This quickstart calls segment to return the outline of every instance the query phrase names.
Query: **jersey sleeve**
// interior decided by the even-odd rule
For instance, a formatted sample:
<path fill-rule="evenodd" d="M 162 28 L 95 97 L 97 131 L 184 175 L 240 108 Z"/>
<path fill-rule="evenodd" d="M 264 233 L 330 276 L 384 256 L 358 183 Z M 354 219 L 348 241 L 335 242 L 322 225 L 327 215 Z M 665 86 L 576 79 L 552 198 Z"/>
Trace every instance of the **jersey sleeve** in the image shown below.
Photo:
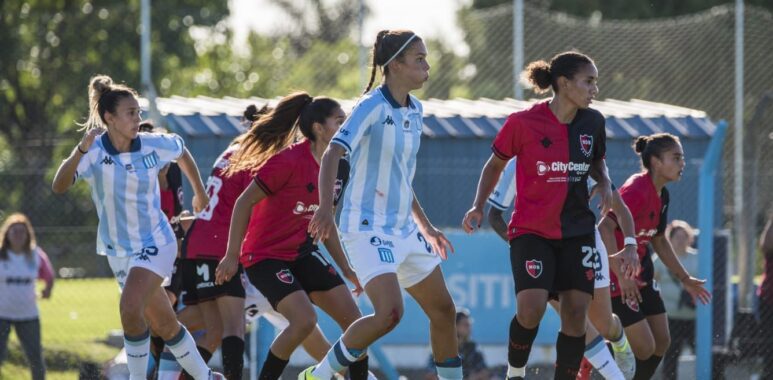
<path fill-rule="evenodd" d="M 339 164 L 337 174 L 336 181 L 334 185 L 334 206 L 337 206 L 346 188 L 349 179 L 350 165 L 348 159 L 344 158 L 339 159 Z"/>
<path fill-rule="evenodd" d="M 94 147 L 95 143 L 86 154 L 82 156 L 77 166 L 75 174 L 73 180 L 74 183 L 79 179 L 90 179 L 93 175 L 93 170 L 94 162 L 100 150 Z"/>
<path fill-rule="evenodd" d="M 516 114 L 512 114 L 507 118 L 500 131 L 498 132 L 492 145 L 492 150 L 495 155 L 501 159 L 506 160 L 518 155 L 520 153 L 521 143 L 521 128 Z"/>
<path fill-rule="evenodd" d="M 512 205 L 516 192 L 515 175 L 516 159 L 512 158 L 507 164 L 494 190 L 488 199 L 488 202 L 492 207 L 503 211 L 507 209 Z"/>
<path fill-rule="evenodd" d="M 158 156 L 159 161 L 163 165 L 171 161 L 178 159 L 183 153 L 185 147 L 183 138 L 176 134 L 153 134 L 151 139 L 154 150 Z"/>
<path fill-rule="evenodd" d="M 357 146 L 364 136 L 368 133 L 371 126 L 377 123 L 383 107 L 382 103 L 371 99 L 367 99 L 356 106 L 349 117 L 333 137 L 331 143 L 340 145 L 345 149 L 347 153 L 351 153 L 353 147 Z"/>
<path fill-rule="evenodd" d="M 662 191 L 661 198 L 661 209 L 659 223 L 657 229 L 657 234 L 664 234 L 668 223 L 668 219 L 669 195 L 668 190 L 664 187 Z"/>
<path fill-rule="evenodd" d="M 269 159 L 256 171 L 253 179 L 258 186 L 263 190 L 266 195 L 271 195 L 279 191 L 286 186 L 295 170 L 293 163 L 285 158 L 286 155 L 280 153 L 275 155 Z"/>
<path fill-rule="evenodd" d="M 594 156 L 593 156 L 595 160 L 602 159 L 606 158 L 606 132 L 605 125 L 606 121 L 602 114 L 600 117 L 600 127 L 597 133 L 596 141 L 597 141 L 594 145 Z"/>

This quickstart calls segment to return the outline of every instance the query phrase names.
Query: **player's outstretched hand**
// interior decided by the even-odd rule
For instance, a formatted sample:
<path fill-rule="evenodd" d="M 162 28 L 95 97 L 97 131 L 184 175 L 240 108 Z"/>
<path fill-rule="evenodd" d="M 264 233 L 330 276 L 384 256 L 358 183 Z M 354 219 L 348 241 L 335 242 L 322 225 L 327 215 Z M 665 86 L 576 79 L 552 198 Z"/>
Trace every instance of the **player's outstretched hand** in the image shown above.
<path fill-rule="evenodd" d="M 348 268 L 346 269 L 342 270 L 342 275 L 354 285 L 354 289 L 350 289 L 355 296 L 359 296 L 364 290 L 360 283 L 358 278 L 355 272 L 352 268 Z"/>
<path fill-rule="evenodd" d="M 462 226 L 465 232 L 470 233 L 474 232 L 475 229 L 479 229 L 481 225 L 481 221 L 483 220 L 483 210 L 477 207 L 473 207 L 467 211 L 464 217 L 462 222 Z"/>
<path fill-rule="evenodd" d="M 425 228 L 420 228 L 421 235 L 420 240 L 423 236 L 425 244 L 429 244 L 431 250 L 441 257 L 443 260 L 447 259 L 448 251 L 454 253 L 454 247 L 443 232 L 431 225 Z"/>
<path fill-rule="evenodd" d="M 315 245 L 321 241 L 325 241 L 335 232 L 336 228 L 335 222 L 332 210 L 325 210 L 317 209 L 314 214 L 308 226 L 307 231 L 314 241 Z"/>
<path fill-rule="evenodd" d="M 226 255 L 220 262 L 217 267 L 215 273 L 215 281 L 216 285 L 221 285 L 230 280 L 236 273 L 238 269 L 238 254 L 235 258 L 234 255 Z"/>
<path fill-rule="evenodd" d="M 681 282 L 684 288 L 692 297 L 694 302 L 697 304 L 697 300 L 698 301 L 705 305 L 710 303 L 712 296 L 704 287 L 706 280 L 699 279 L 689 276 Z"/>

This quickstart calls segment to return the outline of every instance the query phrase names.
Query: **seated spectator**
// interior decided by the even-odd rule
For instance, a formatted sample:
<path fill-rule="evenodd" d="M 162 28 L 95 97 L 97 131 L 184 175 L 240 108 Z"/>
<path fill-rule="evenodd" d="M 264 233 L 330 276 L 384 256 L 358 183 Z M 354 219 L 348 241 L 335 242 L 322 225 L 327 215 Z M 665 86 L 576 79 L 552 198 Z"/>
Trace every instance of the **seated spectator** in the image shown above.
<path fill-rule="evenodd" d="M 468 309 L 464 308 L 458 308 L 456 315 L 456 327 L 459 351 L 459 354 L 462 360 L 463 376 L 464 380 L 487 380 L 491 378 L 491 374 L 486 365 L 483 355 L 477 346 L 477 343 L 472 340 L 472 326 L 473 320 Z M 437 380 L 438 378 L 435 368 L 435 364 L 431 354 L 428 361 L 427 371 L 425 375 L 425 380 Z"/>
<path fill-rule="evenodd" d="M 671 343 L 663 359 L 663 376 L 667 379 L 677 379 L 678 373 L 678 361 L 684 345 L 690 346 L 693 353 L 695 352 L 695 305 L 689 293 L 685 290 L 678 278 L 666 268 L 662 261 L 656 258 L 654 262 L 654 278 L 659 285 L 661 295 L 666 309 L 671 337 Z M 698 273 L 698 251 L 692 247 L 696 235 L 695 231 L 687 222 L 680 220 L 673 220 L 668 227 L 666 233 L 679 260 L 689 273 Z"/>

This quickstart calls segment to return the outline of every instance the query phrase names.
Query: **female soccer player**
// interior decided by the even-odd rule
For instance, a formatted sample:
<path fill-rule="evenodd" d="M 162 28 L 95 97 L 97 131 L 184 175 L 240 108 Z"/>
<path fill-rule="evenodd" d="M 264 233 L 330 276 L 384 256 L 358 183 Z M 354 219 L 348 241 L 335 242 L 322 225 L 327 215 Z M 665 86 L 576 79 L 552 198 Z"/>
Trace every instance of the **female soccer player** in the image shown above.
<path fill-rule="evenodd" d="M 606 379 L 618 379 L 631 378 L 635 370 L 635 358 L 625 336 L 623 328 L 618 317 L 613 314 L 609 289 L 610 279 L 609 265 L 619 264 L 617 256 L 628 255 L 629 261 L 633 262 L 635 272 L 639 270 L 635 244 L 625 245 L 624 251 L 612 256 L 612 261 L 607 255 L 607 251 L 597 230 L 595 234 L 598 257 L 593 259 L 595 272 L 594 281 L 594 296 L 588 311 L 588 321 L 586 325 L 586 344 L 584 358 Z M 503 212 L 511 206 L 515 195 L 515 159 L 511 159 L 508 163 L 488 201 L 490 207 L 488 217 L 489 222 L 498 235 L 507 241 L 507 224 L 503 217 Z M 622 229 L 627 231 L 626 235 L 633 236 L 633 219 L 617 191 L 613 191 L 613 209 L 621 218 Z M 610 353 L 606 348 L 604 337 L 610 341 L 615 354 L 614 363 Z M 560 304 L 554 299 L 549 302 L 560 314 Z M 589 180 L 589 188 L 596 184 Z"/>
<path fill-rule="evenodd" d="M 20 213 L 14 213 L 5 218 L 0 229 L 0 366 L 7 355 L 7 344 L 12 326 L 23 349 L 29 365 L 32 380 L 45 380 L 46 372 L 41 343 L 41 333 L 36 288 L 38 279 L 44 280 L 46 285 L 41 294 L 44 299 L 50 298 L 54 280 L 53 268 L 46 254 L 37 244 L 34 230 L 28 217 Z"/>
<path fill-rule="evenodd" d="M 652 377 L 670 343 L 668 324 L 664 305 L 653 277 L 653 264 L 646 247 L 650 243 L 664 265 L 676 276 L 693 299 L 706 304 L 710 302 L 711 296 L 702 285 L 705 281 L 694 278 L 682 266 L 665 234 L 669 201 L 669 195 L 666 184 L 680 179 L 685 165 L 683 150 L 678 137 L 665 133 L 639 137 L 635 141 L 633 148 L 641 157 L 643 171 L 628 178 L 619 191 L 634 218 L 638 253 L 643 269 L 636 279 L 622 278 L 613 270 L 611 288 L 613 310 L 620 318 L 637 360 L 635 379 L 648 379 Z M 613 211 L 601 220 L 598 228 L 607 247 L 620 247 L 623 241 L 616 215 Z"/>
<path fill-rule="evenodd" d="M 440 379 L 462 379 L 461 359 L 458 354 L 455 326 L 455 306 L 446 286 L 439 264 L 451 245 L 446 236 L 430 223 L 413 192 L 412 185 L 422 129 L 422 104 L 409 92 L 421 88 L 429 75 L 426 45 L 414 32 L 401 30 L 379 32 L 373 48 L 373 66 L 371 80 L 363 96 L 350 117 L 333 138 L 323 157 L 319 176 L 320 204 L 309 226 L 309 232 L 317 240 L 335 236 L 336 230 L 332 203 L 337 162 L 345 154 L 350 154 L 351 172 L 351 185 L 345 194 L 339 225 L 348 256 L 373 305 L 375 313 L 361 318 L 349 327 L 329 351 L 325 360 L 301 373 L 298 378 L 328 380 L 332 374 L 349 365 L 364 353 L 370 344 L 393 329 L 403 316 L 402 287 L 420 304 L 430 321 L 430 336 L 433 355 Z M 382 67 L 385 82 L 369 94 L 377 67 Z"/>
<path fill-rule="evenodd" d="M 90 111 L 83 138 L 59 167 L 52 184 L 55 193 L 65 193 L 77 179 L 82 178 L 89 183 L 99 219 L 97 243 L 97 253 L 108 256 L 108 261 L 122 290 L 120 308 L 130 379 L 145 379 L 149 347 L 149 325 L 166 343 L 188 373 L 196 379 L 222 378 L 221 374 L 212 373 L 197 351 L 193 339 L 184 327 L 180 325 L 161 284 L 170 277 L 173 263 L 177 253 L 177 243 L 170 224 L 160 208 L 158 170 L 174 158 L 194 188 L 193 209 L 202 210 L 208 201 L 196 164 L 179 135 L 139 134 L 140 109 L 134 89 L 113 82 L 109 76 L 96 76 L 91 79 L 89 87 Z"/>
<path fill-rule="evenodd" d="M 263 379 L 279 379 L 292 353 L 316 326 L 316 315 L 311 303 L 316 304 L 345 329 L 361 315 L 345 284 L 332 265 L 323 256 L 307 232 L 309 221 L 319 202 L 318 184 L 319 161 L 330 140 L 346 117 L 337 101 L 323 97 L 314 98 L 302 92 L 285 96 L 274 109 L 254 123 L 249 133 L 241 140 L 239 149 L 231 156 L 225 175 L 235 175 L 240 172 L 254 170 L 249 186 L 241 193 L 234 206 L 226 252 L 216 271 L 216 282 L 221 284 L 238 274 L 238 266 L 240 259 L 251 282 L 289 322 L 289 326 L 280 333 L 273 343 L 259 377 Z M 356 275 L 349 265 L 336 234 L 323 242 L 346 278 L 356 285 L 356 293 L 360 291 Z M 367 363 L 360 361 L 366 371 L 352 371 L 352 375 L 362 380 L 367 377 Z M 288 147 L 296 138 L 299 130 L 305 139 Z M 342 187 L 344 178 L 340 177 Z"/>
<path fill-rule="evenodd" d="M 469 233 L 481 224 L 484 205 L 507 161 L 516 156 L 516 209 L 509 226 L 511 261 L 517 295 L 517 312 L 510 325 L 510 342 L 508 348 L 508 378 L 523 378 L 532 343 L 545 310 L 550 292 L 558 292 L 561 308 L 561 328 L 557 341 L 556 379 L 575 379 L 585 349 L 585 326 L 586 316 L 593 292 L 595 271 L 592 259 L 598 253 L 595 244 L 595 217 L 588 205 L 587 179 L 590 173 L 596 181 L 604 211 L 611 207 L 612 192 L 604 161 L 606 144 L 605 119 L 599 112 L 589 107 L 598 90 L 597 84 L 598 72 L 591 58 L 577 52 L 564 52 L 553 57 L 550 63 L 539 61 L 531 63 L 526 70 L 526 75 L 535 88 L 544 91 L 551 87 L 554 94 L 550 101 L 541 102 L 528 109 L 510 115 L 495 139 L 492 147 L 493 153 L 483 169 L 473 207 L 464 216 L 463 227 Z M 634 267 L 627 262 L 623 271 L 632 275 Z"/>

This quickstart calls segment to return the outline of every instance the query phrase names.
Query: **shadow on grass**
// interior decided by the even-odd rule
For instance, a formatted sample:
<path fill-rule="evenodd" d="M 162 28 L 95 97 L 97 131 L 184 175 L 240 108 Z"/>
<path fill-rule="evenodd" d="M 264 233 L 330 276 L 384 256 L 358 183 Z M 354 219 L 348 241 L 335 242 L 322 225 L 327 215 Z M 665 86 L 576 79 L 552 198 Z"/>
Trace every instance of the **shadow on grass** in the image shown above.
<path fill-rule="evenodd" d="M 43 347 L 44 360 L 48 371 L 77 371 L 81 369 L 85 366 L 88 367 L 93 365 L 100 367 L 105 362 L 113 358 L 119 350 L 102 342 L 93 342 L 88 344 L 80 343 L 74 346 L 63 346 L 63 345 Z M 18 343 L 9 343 L 7 361 L 11 364 L 28 367 L 28 363 L 21 347 Z"/>

